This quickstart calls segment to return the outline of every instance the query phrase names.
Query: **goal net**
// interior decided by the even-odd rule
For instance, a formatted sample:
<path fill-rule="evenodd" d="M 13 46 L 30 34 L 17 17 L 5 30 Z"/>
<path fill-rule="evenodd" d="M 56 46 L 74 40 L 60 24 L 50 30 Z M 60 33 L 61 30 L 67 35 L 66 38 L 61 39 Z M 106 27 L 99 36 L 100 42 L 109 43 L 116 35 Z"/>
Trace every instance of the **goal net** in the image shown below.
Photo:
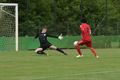
<path fill-rule="evenodd" d="M 14 51 L 12 50 L 18 51 L 18 4 L 8 3 L 0 3 L 0 51 Z"/>

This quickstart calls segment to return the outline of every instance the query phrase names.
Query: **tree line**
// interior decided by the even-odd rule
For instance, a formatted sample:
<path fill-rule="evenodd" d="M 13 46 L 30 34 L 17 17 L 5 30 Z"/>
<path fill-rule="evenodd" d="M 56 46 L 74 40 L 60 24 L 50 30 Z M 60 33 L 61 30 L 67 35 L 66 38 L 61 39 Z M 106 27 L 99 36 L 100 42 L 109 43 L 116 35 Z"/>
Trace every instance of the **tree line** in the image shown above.
<path fill-rule="evenodd" d="M 92 30 L 95 33 L 92 35 L 119 35 L 120 31 L 120 27 L 119 29 L 120 23 L 120 0 L 0 0 L 0 2 L 7 3 L 18 3 L 19 7 L 19 35 L 22 36 L 27 36 L 25 35 L 31 36 L 35 35 L 36 31 L 40 28 L 44 27 L 45 25 L 48 27 L 49 31 L 49 33 L 54 34 L 58 34 L 62 33 L 65 35 L 79 35 L 80 31 L 79 30 L 79 26 L 81 23 L 80 21 L 83 16 L 86 17 L 86 18 L 88 22 L 91 26 Z"/>

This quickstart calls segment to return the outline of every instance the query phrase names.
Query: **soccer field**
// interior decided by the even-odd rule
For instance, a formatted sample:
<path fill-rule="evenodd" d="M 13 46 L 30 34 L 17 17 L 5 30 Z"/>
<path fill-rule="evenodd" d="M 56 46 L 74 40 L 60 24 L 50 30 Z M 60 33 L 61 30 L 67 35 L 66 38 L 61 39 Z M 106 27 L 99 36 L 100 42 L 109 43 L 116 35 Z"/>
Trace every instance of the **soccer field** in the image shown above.
<path fill-rule="evenodd" d="M 65 56 L 60 53 L 56 51 L 51 50 L 45 51 L 50 54 L 48 55 L 50 56 L 38 55 L 36 54 L 32 51 L 22 51 L 17 53 L 13 52 L 0 52 L 0 80 L 120 80 L 120 49 L 97 49 L 98 55 L 101 57 L 98 59 L 94 58 L 90 50 L 86 49 L 82 49 L 82 51 L 85 57 L 77 59 L 75 56 L 77 55 L 76 51 L 73 49 L 70 50 L 64 50 L 70 55 L 66 56 Z"/>

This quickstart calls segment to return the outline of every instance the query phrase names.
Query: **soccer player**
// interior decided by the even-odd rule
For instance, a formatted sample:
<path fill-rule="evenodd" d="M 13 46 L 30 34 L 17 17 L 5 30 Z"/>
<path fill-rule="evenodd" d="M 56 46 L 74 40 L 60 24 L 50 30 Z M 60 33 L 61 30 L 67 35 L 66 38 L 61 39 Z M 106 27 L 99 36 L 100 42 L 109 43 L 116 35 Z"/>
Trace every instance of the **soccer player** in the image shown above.
<path fill-rule="evenodd" d="M 83 55 L 80 49 L 81 44 L 82 45 L 85 45 L 90 48 L 90 49 L 95 57 L 98 58 L 100 57 L 98 56 L 97 55 L 95 50 L 92 46 L 92 43 L 90 33 L 91 35 L 91 29 L 89 23 L 88 25 L 86 19 L 83 19 L 81 20 L 82 24 L 81 23 L 80 27 L 82 38 L 83 39 L 79 41 L 75 44 L 74 44 L 76 49 L 79 54 L 80 55 L 76 56 L 77 58 L 82 57 L 83 57 Z"/>
<path fill-rule="evenodd" d="M 62 39 L 63 38 L 61 34 L 59 37 L 58 37 L 50 35 L 47 34 L 47 28 L 45 27 L 41 30 L 43 31 L 39 31 L 35 37 L 35 38 L 39 38 L 40 47 L 35 50 L 36 53 L 39 54 L 43 54 L 48 55 L 43 51 L 46 50 L 48 48 L 50 48 L 58 51 L 64 54 L 65 55 L 67 55 L 62 49 L 58 48 L 49 42 L 47 39 L 48 36 L 51 37 Z"/>

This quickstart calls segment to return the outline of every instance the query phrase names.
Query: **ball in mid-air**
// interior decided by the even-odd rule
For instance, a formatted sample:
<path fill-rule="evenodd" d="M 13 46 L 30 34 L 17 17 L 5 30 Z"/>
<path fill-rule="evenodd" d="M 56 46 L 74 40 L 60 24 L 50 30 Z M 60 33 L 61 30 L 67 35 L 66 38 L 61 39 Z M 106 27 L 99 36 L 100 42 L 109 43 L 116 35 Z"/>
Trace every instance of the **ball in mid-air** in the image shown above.
<path fill-rule="evenodd" d="M 75 47 L 78 43 L 78 41 L 74 41 L 73 45 L 74 44 Z"/>

